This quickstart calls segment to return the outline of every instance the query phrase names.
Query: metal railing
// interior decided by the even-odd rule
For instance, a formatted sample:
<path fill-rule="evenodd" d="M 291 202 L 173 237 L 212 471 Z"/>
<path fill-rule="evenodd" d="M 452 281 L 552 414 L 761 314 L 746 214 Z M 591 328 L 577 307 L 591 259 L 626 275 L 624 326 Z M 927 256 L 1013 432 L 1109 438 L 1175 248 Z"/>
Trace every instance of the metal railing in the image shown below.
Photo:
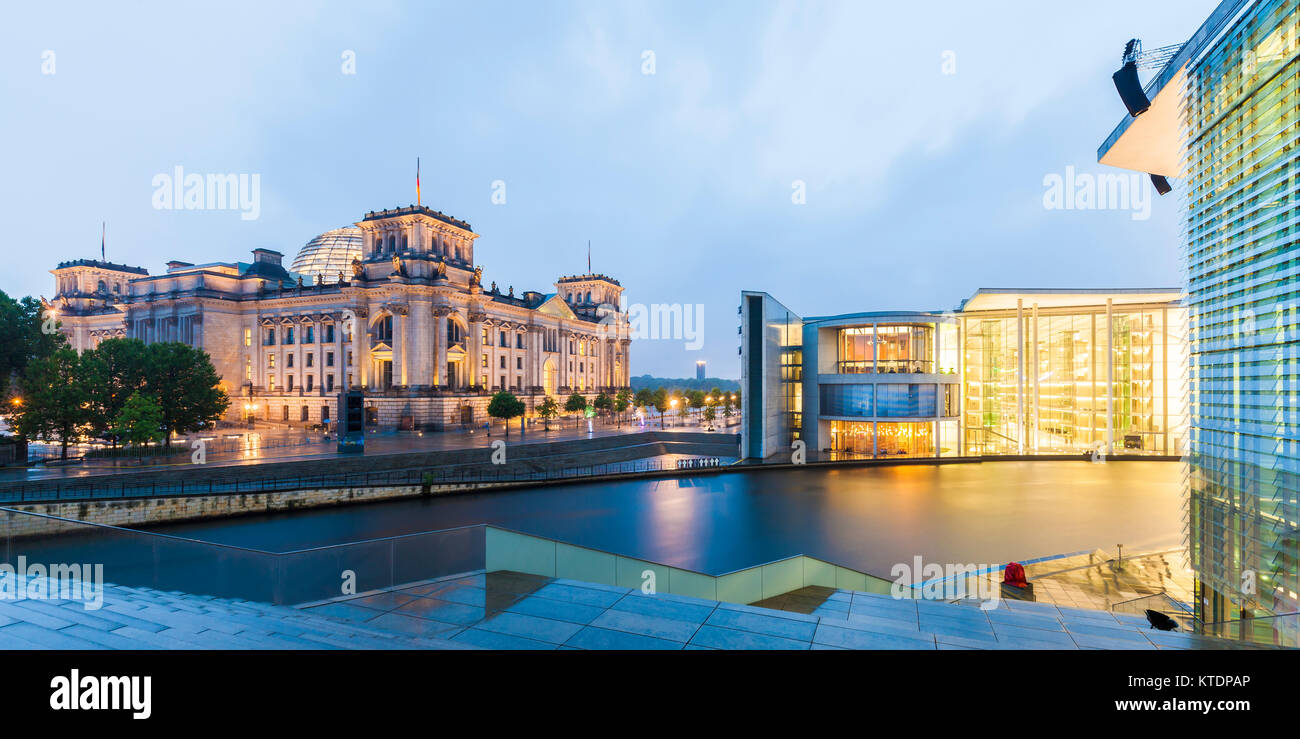
<path fill-rule="evenodd" d="M 283 476 L 264 476 L 251 479 L 213 477 L 203 478 L 191 473 L 179 479 L 135 481 L 127 475 L 106 475 L 68 480 L 0 491 L 0 504 L 8 504 L 200 495 L 265 493 L 278 491 L 399 486 L 421 486 L 431 490 L 438 488 L 570 480 L 625 474 L 642 474 L 691 469 L 696 467 L 679 467 L 677 463 L 686 460 L 649 458 L 608 463 L 564 466 L 541 470 L 526 468 L 525 463 L 495 466 L 478 463 L 439 465 L 435 467 L 365 472 Z M 717 464 L 700 466 L 725 466 L 727 458 L 714 458 Z"/>

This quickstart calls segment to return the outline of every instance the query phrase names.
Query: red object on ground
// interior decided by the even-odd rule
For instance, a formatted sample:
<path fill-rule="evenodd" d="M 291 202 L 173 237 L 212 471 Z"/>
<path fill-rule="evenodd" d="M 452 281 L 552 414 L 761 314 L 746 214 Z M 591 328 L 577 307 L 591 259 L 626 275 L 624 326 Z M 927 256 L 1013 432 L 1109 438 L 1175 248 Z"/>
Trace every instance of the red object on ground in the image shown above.
<path fill-rule="evenodd" d="M 1026 588 L 1028 585 L 1023 566 L 1015 561 L 1007 565 L 1004 572 L 1004 577 L 1003 584 L 1010 585 L 1020 588 Z"/>

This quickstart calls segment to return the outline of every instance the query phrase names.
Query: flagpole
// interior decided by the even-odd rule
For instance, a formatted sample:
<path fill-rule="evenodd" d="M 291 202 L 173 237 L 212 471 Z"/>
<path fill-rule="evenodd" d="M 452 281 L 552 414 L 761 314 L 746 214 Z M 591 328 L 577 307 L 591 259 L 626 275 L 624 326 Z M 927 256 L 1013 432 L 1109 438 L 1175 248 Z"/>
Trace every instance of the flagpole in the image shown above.
<path fill-rule="evenodd" d="M 416 177 L 417 193 L 417 206 L 422 206 L 421 199 L 420 176 L 420 161 L 418 156 L 417 159 L 417 173 Z"/>
<path fill-rule="evenodd" d="M 106 221 L 102 221 L 101 226 L 102 226 L 101 235 L 101 261 L 106 261 L 106 252 L 105 248 L 106 244 Z"/>

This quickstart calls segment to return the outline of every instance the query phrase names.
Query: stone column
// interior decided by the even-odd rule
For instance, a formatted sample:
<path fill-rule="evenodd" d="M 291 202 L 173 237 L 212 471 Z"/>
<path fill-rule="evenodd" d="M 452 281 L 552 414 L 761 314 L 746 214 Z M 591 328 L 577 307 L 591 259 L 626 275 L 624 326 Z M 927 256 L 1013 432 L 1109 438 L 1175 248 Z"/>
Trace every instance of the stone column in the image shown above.
<path fill-rule="evenodd" d="M 482 339 L 483 329 L 483 323 L 487 315 L 476 307 L 471 307 L 468 317 L 469 335 L 466 342 L 469 366 L 469 385 L 473 386 L 479 384 L 482 373 L 482 359 L 484 348 Z"/>
<path fill-rule="evenodd" d="M 395 324 L 394 331 L 393 351 L 394 359 L 394 385 L 408 386 L 409 341 L 408 310 L 406 306 L 394 306 L 393 311 Z"/>
<path fill-rule="evenodd" d="M 355 309 L 353 312 L 355 317 L 352 321 L 352 343 L 353 363 L 351 368 L 355 386 L 362 389 L 369 389 L 369 367 L 367 325 L 367 312 L 363 309 Z"/>
<path fill-rule="evenodd" d="M 622 351 L 622 359 L 620 387 L 630 387 L 630 348 L 631 340 L 624 338 L 619 341 Z"/>
<path fill-rule="evenodd" d="M 434 371 L 435 385 L 450 385 L 450 379 L 446 376 L 447 368 L 447 329 L 448 317 L 451 312 L 451 308 L 447 306 L 436 306 L 433 312 L 435 319 L 435 354 Z"/>
<path fill-rule="evenodd" d="M 562 327 L 558 330 L 559 344 L 559 374 L 558 387 L 572 387 L 570 376 L 568 369 L 569 359 L 569 345 L 570 337 L 568 331 Z"/>
<path fill-rule="evenodd" d="M 431 373 L 432 356 L 431 331 L 431 306 L 426 300 L 412 300 L 409 305 L 408 329 L 405 337 L 408 342 L 406 353 L 409 384 L 416 387 L 426 387 L 432 384 Z"/>

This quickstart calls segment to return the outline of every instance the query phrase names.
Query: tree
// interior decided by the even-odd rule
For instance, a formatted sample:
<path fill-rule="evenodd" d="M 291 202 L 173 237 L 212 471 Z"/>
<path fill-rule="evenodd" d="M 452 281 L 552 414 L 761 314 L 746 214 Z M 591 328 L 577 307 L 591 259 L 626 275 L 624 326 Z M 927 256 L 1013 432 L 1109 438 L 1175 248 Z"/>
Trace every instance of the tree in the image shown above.
<path fill-rule="evenodd" d="M 507 438 L 509 434 L 509 419 L 523 415 L 526 411 L 526 405 L 513 394 L 507 391 L 499 391 L 490 398 L 487 410 L 489 416 L 504 420 Z"/>
<path fill-rule="evenodd" d="M 575 392 L 569 396 L 565 403 L 564 410 L 570 413 L 584 413 L 587 407 L 587 402 L 584 396 Z M 575 429 L 580 425 L 581 415 L 575 423 Z"/>
<path fill-rule="evenodd" d="M 145 389 L 148 350 L 144 343 L 136 339 L 108 339 L 101 343 L 97 349 L 82 353 L 82 360 L 90 390 L 90 424 L 96 435 L 110 439 L 115 447 L 119 441 L 113 428 L 119 415 L 132 394 Z"/>
<path fill-rule="evenodd" d="M 124 402 L 112 425 L 112 432 L 115 438 L 119 438 L 128 444 L 138 446 L 161 440 L 165 434 L 162 432 L 163 418 L 162 410 L 156 400 L 137 391 L 132 393 Z"/>
<path fill-rule="evenodd" d="M 39 300 L 29 297 L 15 300 L 0 290 L 0 398 L 8 398 L 14 381 L 24 377 L 28 364 L 34 359 L 50 357 L 57 349 L 66 346 L 66 338 L 57 330 L 58 326 L 52 313 L 47 314 L 45 308 Z"/>
<path fill-rule="evenodd" d="M 665 388 L 660 387 L 652 394 L 652 405 L 659 413 L 661 425 L 661 429 L 664 428 L 664 415 L 671 406 L 668 392 Z"/>
<path fill-rule="evenodd" d="M 637 407 L 648 409 L 654 405 L 655 393 L 646 387 L 636 391 L 633 400 L 633 405 Z"/>
<path fill-rule="evenodd" d="M 706 395 L 702 390 L 689 390 L 685 393 L 685 397 L 689 400 L 690 407 L 695 408 L 704 408 Z"/>
<path fill-rule="evenodd" d="M 549 432 L 549 421 L 559 415 L 559 406 L 557 402 L 553 397 L 548 395 L 544 399 L 539 405 L 537 409 L 538 414 L 544 421 L 544 430 Z"/>
<path fill-rule="evenodd" d="M 219 418 L 229 405 L 229 398 L 219 386 L 220 379 L 206 352 L 178 342 L 148 344 L 145 359 L 145 389 L 159 404 L 163 417 L 163 428 L 167 433 L 165 444 L 170 447 L 171 434 L 182 434 L 200 429 Z"/>
<path fill-rule="evenodd" d="M 67 448 L 70 441 L 88 421 L 89 394 L 81 368 L 81 359 L 73 349 L 61 348 L 48 357 L 33 360 L 27 365 L 22 384 L 23 397 L 14 414 L 14 425 L 19 434 L 28 439 L 57 436 L 61 444 L 61 459 L 67 459 Z"/>
<path fill-rule="evenodd" d="M 631 405 L 632 398 L 632 394 L 630 390 L 626 388 L 622 388 L 616 393 L 613 403 L 614 410 L 620 423 L 625 413 Z"/>
<path fill-rule="evenodd" d="M 592 406 L 599 411 L 607 411 L 612 410 L 614 403 L 613 399 L 605 393 L 601 391 L 593 401 Z"/>
<path fill-rule="evenodd" d="M 711 403 L 706 405 L 702 413 L 703 420 L 711 427 L 716 417 L 716 408 L 715 404 Z"/>

